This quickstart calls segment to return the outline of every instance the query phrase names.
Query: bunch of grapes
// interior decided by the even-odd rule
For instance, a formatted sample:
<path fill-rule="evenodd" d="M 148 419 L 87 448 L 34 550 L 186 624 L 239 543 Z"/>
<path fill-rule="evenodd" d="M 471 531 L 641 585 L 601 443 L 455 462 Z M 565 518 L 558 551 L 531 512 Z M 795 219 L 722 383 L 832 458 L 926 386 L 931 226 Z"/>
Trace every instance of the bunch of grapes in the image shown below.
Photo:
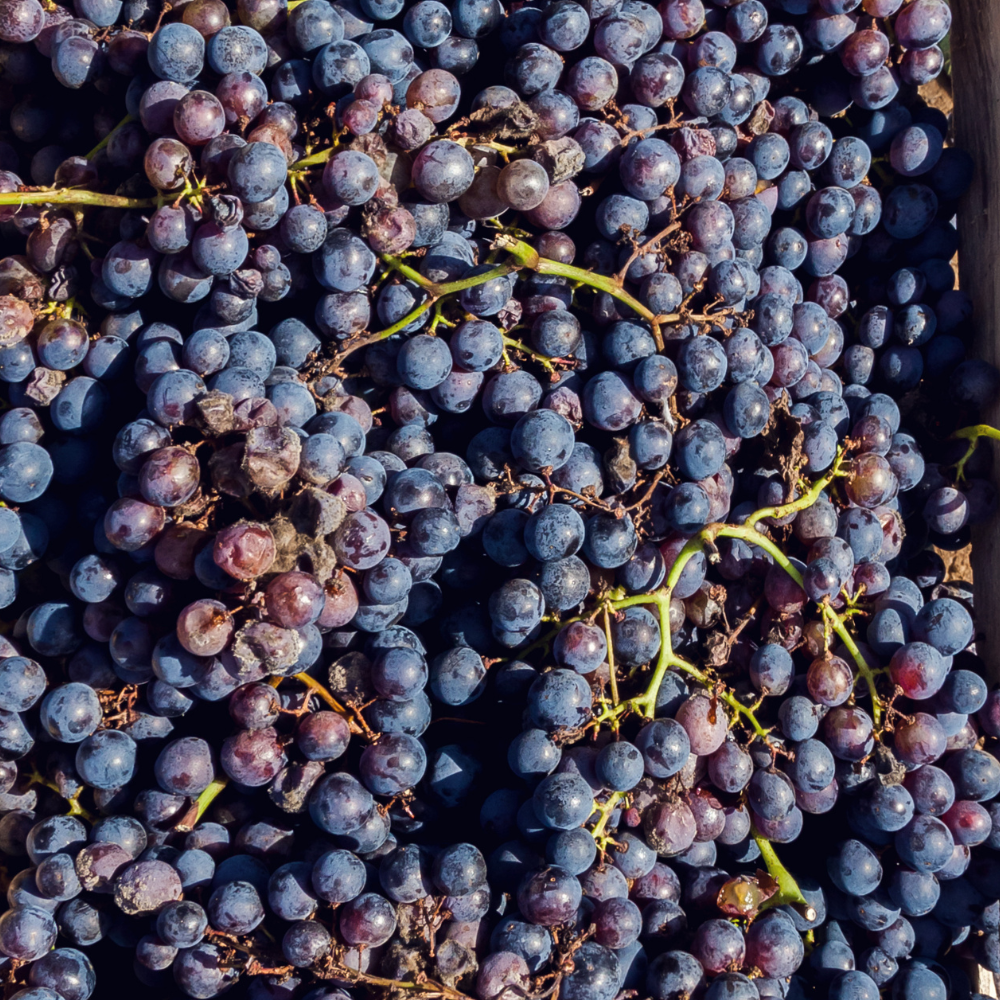
<path fill-rule="evenodd" d="M 0 915 L 0 962 L 7 1000 L 87 1000 L 118 988 L 199 1000 L 525 999 L 776 1000 L 971 1000 L 970 960 L 1000 975 L 1000 714 L 977 651 L 971 583 L 948 576 L 940 552 L 961 549 L 998 506 L 978 411 L 1000 391 L 1000 371 L 970 355 L 971 300 L 954 275 L 956 205 L 971 181 L 971 157 L 948 143 L 949 120 L 918 92 L 942 71 L 950 13 L 946 0 L 567 0 L 508 4 L 495 0 L 72 0 L 0 0 L 0 608 L 0 841 L 8 907 Z"/>

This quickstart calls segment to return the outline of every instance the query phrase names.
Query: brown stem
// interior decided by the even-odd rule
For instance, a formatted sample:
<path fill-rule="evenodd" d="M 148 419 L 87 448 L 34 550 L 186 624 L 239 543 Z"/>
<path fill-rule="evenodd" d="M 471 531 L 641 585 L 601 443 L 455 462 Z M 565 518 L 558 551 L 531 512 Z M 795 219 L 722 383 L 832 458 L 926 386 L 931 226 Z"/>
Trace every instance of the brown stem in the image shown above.
<path fill-rule="evenodd" d="M 637 242 L 630 256 L 624 265 L 619 270 L 616 276 L 616 281 L 623 285 L 628 269 L 637 258 L 650 252 L 667 236 L 681 228 L 681 221 L 675 220 L 640 246 Z"/>
<path fill-rule="evenodd" d="M 337 972 L 337 977 L 356 983 L 380 987 L 393 990 L 412 991 L 423 991 L 416 996 L 430 1000 L 432 998 L 442 998 L 442 1000 L 474 1000 L 466 994 L 444 984 L 421 976 L 412 980 L 395 980 L 349 969 L 344 967 Z"/>
<path fill-rule="evenodd" d="M 639 500 L 625 508 L 626 511 L 631 511 L 642 506 L 650 500 L 656 488 L 666 474 L 666 468 L 658 471 L 649 484 L 646 491 Z"/>

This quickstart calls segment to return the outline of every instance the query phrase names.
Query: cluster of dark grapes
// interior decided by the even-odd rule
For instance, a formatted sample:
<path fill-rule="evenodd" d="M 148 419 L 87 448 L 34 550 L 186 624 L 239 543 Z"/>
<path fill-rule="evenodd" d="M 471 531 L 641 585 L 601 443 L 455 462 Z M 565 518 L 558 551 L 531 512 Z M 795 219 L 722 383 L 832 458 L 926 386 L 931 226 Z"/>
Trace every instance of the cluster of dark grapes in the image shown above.
<path fill-rule="evenodd" d="M 236 0 L 0 0 L 0 644 L 0 850 L 8 906 L 0 916 L 0 966 L 7 1000 L 80 1000 L 143 988 L 162 998 L 525 1000 L 812 1000 L 976 1000 L 970 960 L 1000 975 L 1000 703 L 976 652 L 971 584 L 947 577 L 940 551 L 960 549 L 997 508 L 988 449 L 956 435 L 1000 389 L 1000 371 L 968 355 L 972 304 L 953 273 L 956 204 L 971 180 L 971 157 L 947 143 L 950 121 L 917 91 L 942 72 L 950 12 L 945 0 L 543 0 Z"/>

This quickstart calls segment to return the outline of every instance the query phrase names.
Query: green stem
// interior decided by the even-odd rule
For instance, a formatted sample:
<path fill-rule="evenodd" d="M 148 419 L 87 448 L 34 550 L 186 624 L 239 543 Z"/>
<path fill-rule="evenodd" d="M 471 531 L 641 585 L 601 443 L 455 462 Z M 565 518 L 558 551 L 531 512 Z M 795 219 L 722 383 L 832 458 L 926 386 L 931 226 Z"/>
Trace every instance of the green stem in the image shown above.
<path fill-rule="evenodd" d="M 677 321 L 681 316 L 659 317 L 622 287 L 614 277 L 601 275 L 582 268 L 541 257 L 529 244 L 505 234 L 497 236 L 496 245 L 505 250 L 522 266 L 538 273 L 564 277 L 600 290 L 625 303 L 652 326 L 655 334 L 659 340 L 659 322 Z"/>
<path fill-rule="evenodd" d="M 12 192 L 0 192 L 0 205 L 62 204 L 77 205 L 87 205 L 129 209 L 155 208 L 158 201 L 154 198 L 133 198 L 79 189 L 71 189 Z"/>
<path fill-rule="evenodd" d="M 785 905 L 793 905 L 806 920 L 815 920 L 816 912 L 803 895 L 796 881 L 780 860 L 771 842 L 762 836 L 754 829 L 752 835 L 760 851 L 768 872 L 778 885 L 778 893 L 767 901 L 764 908 Z"/>
<path fill-rule="evenodd" d="M 493 140 L 487 140 L 471 136 L 462 136 L 454 138 L 446 135 L 446 138 L 451 138 L 456 143 L 467 147 L 486 148 L 492 149 L 499 153 L 504 162 L 509 162 L 511 157 L 520 157 L 528 154 L 529 150 L 500 143 Z"/>
<path fill-rule="evenodd" d="M 832 609 L 827 603 L 821 606 L 824 619 L 832 628 L 849 652 L 859 672 L 866 682 L 872 703 L 872 715 L 876 727 L 880 726 L 881 716 L 881 702 L 876 692 L 874 675 L 846 626 L 844 618 Z"/>
<path fill-rule="evenodd" d="M 608 656 L 609 670 L 609 680 L 613 705 L 617 706 L 620 700 L 617 683 L 615 662 L 611 629 L 610 624 L 610 615 L 606 607 L 603 616 L 603 628 L 605 635 Z"/>
<path fill-rule="evenodd" d="M 611 607 L 618 611 L 630 606 L 655 604 L 658 610 L 661 639 L 661 647 L 656 667 L 645 692 L 605 711 L 598 718 L 598 722 L 609 721 L 629 710 L 638 712 L 647 718 L 654 718 L 658 692 L 664 678 L 671 668 L 675 668 L 693 678 L 709 690 L 714 690 L 716 686 L 712 677 L 688 661 L 673 653 L 669 625 L 669 610 L 672 592 L 686 563 L 701 549 L 696 537 L 685 545 L 674 564 L 667 585 L 661 591 L 648 595 L 639 595 L 612 602 Z M 723 690 L 717 693 L 717 698 L 747 720 L 759 737 L 766 737 L 767 731 L 756 718 L 753 709 L 743 704 L 731 691 Z"/>
<path fill-rule="evenodd" d="M 530 245 L 505 233 L 500 233 L 494 245 L 510 254 L 512 259 L 483 273 L 441 284 L 432 281 L 397 256 L 380 255 L 384 263 L 427 293 L 428 298 L 391 326 L 380 331 L 354 339 L 339 352 L 340 360 L 359 349 L 388 338 L 403 330 L 422 315 L 440 299 L 499 277 L 525 269 L 538 273 L 564 277 L 607 293 L 627 305 L 649 323 L 659 348 L 664 347 L 660 324 L 676 322 L 716 322 L 718 317 L 708 314 L 693 314 L 677 313 L 657 315 L 623 288 L 615 278 L 541 257 Z M 330 149 L 294 164 L 292 170 L 321 162 L 330 156 Z"/>
<path fill-rule="evenodd" d="M 1000 440 L 1000 430 L 996 429 L 989 425 L 981 424 L 960 429 L 956 431 L 951 435 L 953 438 L 974 440 L 980 437 L 986 437 L 995 440 Z"/>
<path fill-rule="evenodd" d="M 600 849 L 605 850 L 611 838 L 604 833 L 613 812 L 625 795 L 625 792 L 614 791 L 604 803 L 597 803 L 594 812 L 600 816 L 591 832 Z"/>
<path fill-rule="evenodd" d="M 787 504 L 761 509 L 752 514 L 743 525 L 710 524 L 689 540 L 678 554 L 661 589 L 651 594 L 642 594 L 609 601 L 609 607 L 615 610 L 641 605 L 656 605 L 658 612 L 661 646 L 657 663 L 645 692 L 618 705 L 608 707 L 596 716 L 597 723 L 614 722 L 626 711 L 635 711 L 650 719 L 654 716 L 658 691 L 668 670 L 675 668 L 692 677 L 711 691 L 716 688 L 715 680 L 709 674 L 675 654 L 672 647 L 669 625 L 669 608 L 672 595 L 689 561 L 707 548 L 713 553 L 718 537 L 738 538 L 764 549 L 800 588 L 803 583 L 801 575 L 789 559 L 771 539 L 757 530 L 755 525 L 766 517 L 780 518 L 813 505 L 822 492 L 841 472 L 844 454 L 840 450 L 827 473 L 803 491 L 803 495 Z M 881 703 L 876 692 L 874 675 L 847 629 L 843 618 L 825 603 L 821 608 L 824 617 L 844 643 L 866 683 L 872 700 L 873 721 L 878 725 L 881 717 Z M 759 736 L 766 737 L 767 733 L 757 719 L 753 708 L 743 704 L 731 691 L 723 690 L 716 697 L 747 720 Z"/>
<path fill-rule="evenodd" d="M 432 307 L 436 301 L 432 298 L 428 297 L 421 303 L 398 321 L 387 328 L 359 342 L 353 343 L 341 353 L 345 355 L 363 346 L 386 339 L 403 330 Z"/>
<path fill-rule="evenodd" d="M 541 257 L 529 244 L 505 234 L 500 234 L 494 244 L 505 250 L 524 267 L 539 273 L 563 277 L 607 293 L 625 304 L 649 323 L 659 348 L 664 347 L 660 326 L 668 323 L 687 322 L 716 323 L 720 317 L 708 313 L 694 314 L 679 313 L 656 314 L 625 290 L 617 277 L 598 274 L 582 268 Z"/>
<path fill-rule="evenodd" d="M 449 320 L 444 316 L 443 309 L 445 304 L 441 299 L 435 303 L 432 317 L 428 328 L 428 332 L 435 333 L 438 326 L 442 325 L 448 328 L 452 328 L 458 324 Z"/>
<path fill-rule="evenodd" d="M 496 266 L 485 272 L 450 282 L 440 284 L 432 281 L 415 269 L 404 263 L 400 258 L 384 254 L 383 261 L 406 278 L 426 291 L 431 298 L 435 300 L 485 283 L 512 273 L 519 269 L 514 263 L 509 261 Z"/>
<path fill-rule="evenodd" d="M 198 823 L 211 804 L 226 787 L 229 781 L 228 777 L 222 776 L 214 779 L 199 796 L 196 802 L 196 812 L 192 823 L 192 827 Z"/>
<path fill-rule="evenodd" d="M 550 357 L 537 352 L 518 340 L 504 335 L 502 339 L 505 347 L 513 349 L 530 357 L 551 373 L 555 368 Z"/>
<path fill-rule="evenodd" d="M 519 269 L 511 262 L 505 262 L 504 264 L 498 265 L 483 273 L 436 286 L 437 290 L 437 297 L 441 297 L 465 290 L 517 271 Z"/>
<path fill-rule="evenodd" d="M 850 652 L 860 674 L 866 682 L 872 702 L 873 721 L 878 727 L 881 717 L 881 704 L 876 691 L 874 675 L 858 648 L 846 627 L 842 617 L 827 604 L 822 604 L 821 613 Z M 802 589 L 804 579 L 788 558 L 774 542 L 754 529 L 750 529 L 745 526 L 718 526 L 715 536 L 739 538 L 766 551 L 774 560 L 793 580 Z M 712 526 L 705 530 L 712 531 Z"/>
<path fill-rule="evenodd" d="M 92 825 L 96 823 L 98 818 L 80 804 L 80 797 L 83 790 L 82 788 L 67 799 L 70 808 L 66 815 L 77 817 Z"/>
<path fill-rule="evenodd" d="M 337 136 L 335 133 L 333 144 L 330 146 L 318 152 L 302 158 L 291 165 L 288 169 L 289 174 L 294 174 L 301 173 L 313 167 L 323 165 L 338 151 L 339 147 L 337 140 Z M 289 6 L 290 10 L 292 5 L 290 2 Z M 303 2 L 303 0 L 298 0 L 298 2 Z"/>
<path fill-rule="evenodd" d="M 976 449 L 979 439 L 983 437 L 995 440 L 1000 440 L 1000 430 L 984 424 L 980 424 L 960 429 L 950 436 L 955 439 L 967 439 L 969 443 L 966 453 L 955 465 L 956 473 L 956 478 L 960 483 L 964 478 L 964 470 L 966 464 Z"/>
<path fill-rule="evenodd" d="M 398 258 L 387 255 L 382 258 L 392 268 L 427 292 L 427 298 L 398 321 L 389 327 L 370 335 L 358 338 L 346 345 L 340 352 L 341 359 L 361 348 L 386 339 L 403 330 L 427 311 L 441 298 L 485 283 L 496 278 L 505 276 L 517 270 L 516 264 L 509 262 L 495 267 L 486 272 L 443 284 L 433 282 Z"/>
<path fill-rule="evenodd" d="M 384 254 L 382 259 L 388 266 L 419 286 L 432 293 L 437 287 L 435 283 L 426 278 L 422 273 L 406 264 L 399 256 Z"/>
<path fill-rule="evenodd" d="M 65 796 L 57 783 L 43 776 L 38 770 L 36 764 L 32 762 L 30 771 L 22 774 L 28 780 L 28 787 L 41 786 L 49 789 L 65 799 L 70 807 L 66 815 L 79 817 L 90 823 L 95 823 L 97 819 L 79 801 L 84 789 L 82 787 L 70 796 Z"/>
<path fill-rule="evenodd" d="M 127 114 L 90 152 L 86 154 L 86 159 L 91 160 L 103 149 L 106 147 L 114 135 L 120 131 L 126 125 L 135 120 L 134 116 Z"/>
<path fill-rule="evenodd" d="M 788 515 L 811 507 L 819 498 L 823 491 L 837 478 L 846 474 L 842 468 L 846 455 L 842 448 L 838 448 L 834 461 L 828 471 L 813 483 L 796 499 L 782 505 L 768 507 L 757 510 L 746 519 L 744 525 L 755 529 L 758 522 L 766 518 L 780 520 Z"/>

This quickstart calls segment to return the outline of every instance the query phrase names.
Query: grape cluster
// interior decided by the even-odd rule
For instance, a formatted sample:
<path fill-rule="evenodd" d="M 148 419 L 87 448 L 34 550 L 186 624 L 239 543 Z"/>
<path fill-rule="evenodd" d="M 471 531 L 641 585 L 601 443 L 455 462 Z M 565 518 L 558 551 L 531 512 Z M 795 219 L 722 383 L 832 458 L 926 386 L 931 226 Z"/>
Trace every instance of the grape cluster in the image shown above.
<path fill-rule="evenodd" d="M 117 988 L 199 1000 L 385 1000 L 389 998 L 746 1000 L 971 1000 L 970 959 L 1000 975 L 1000 700 L 977 654 L 971 583 L 947 577 L 940 551 L 959 550 L 998 507 L 978 412 L 1000 389 L 1000 371 L 968 354 L 972 302 L 953 274 L 956 204 L 971 181 L 971 157 L 948 143 L 949 120 L 917 91 L 942 71 L 951 11 L 942 0 L 568 0 L 504 5 L 498 0 L 72 0 L 0 0 L 0 608 L 0 841 L 8 903 L 0 918 L 0 966 L 9 1000 L 85 1000 Z"/>

